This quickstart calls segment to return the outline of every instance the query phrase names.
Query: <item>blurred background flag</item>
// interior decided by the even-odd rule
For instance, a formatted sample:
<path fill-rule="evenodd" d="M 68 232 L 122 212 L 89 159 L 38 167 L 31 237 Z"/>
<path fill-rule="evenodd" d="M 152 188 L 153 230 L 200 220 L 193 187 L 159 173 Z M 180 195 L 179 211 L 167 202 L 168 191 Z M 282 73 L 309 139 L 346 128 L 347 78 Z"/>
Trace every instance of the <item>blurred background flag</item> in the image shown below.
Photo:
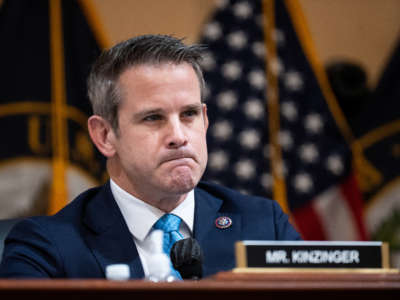
<path fill-rule="evenodd" d="M 386 241 L 390 243 L 392 257 L 395 265 L 400 266 L 400 150 L 400 39 L 397 43 L 387 63 L 368 104 L 359 115 L 357 122 L 357 148 L 363 155 L 363 159 L 358 165 L 359 169 L 361 186 L 367 203 L 366 216 L 366 225 L 371 234 L 373 239 Z"/>
<path fill-rule="evenodd" d="M 89 1 L 63 0 L 3 0 L 0 9 L 0 83 L 0 129 L 3 142 L 0 148 L 0 218 L 8 218 L 39 214 L 54 213 L 84 189 L 99 182 L 103 175 L 101 160 L 91 143 L 87 133 L 86 122 L 90 107 L 86 94 L 86 79 L 91 63 L 100 53 L 100 48 L 107 45 Z"/>
<path fill-rule="evenodd" d="M 291 215 L 293 221 L 306 240 L 361 240 L 368 239 L 363 220 L 363 204 L 352 166 L 353 156 L 350 146 L 354 139 L 352 133 L 329 85 L 328 80 L 316 56 L 298 1 L 252 1 L 232 0 L 220 1 L 215 13 L 205 26 L 200 43 L 208 47 L 203 64 L 208 89 L 206 95 L 210 125 L 208 133 L 209 161 L 204 179 L 212 180 L 247 193 L 274 198 Z"/>

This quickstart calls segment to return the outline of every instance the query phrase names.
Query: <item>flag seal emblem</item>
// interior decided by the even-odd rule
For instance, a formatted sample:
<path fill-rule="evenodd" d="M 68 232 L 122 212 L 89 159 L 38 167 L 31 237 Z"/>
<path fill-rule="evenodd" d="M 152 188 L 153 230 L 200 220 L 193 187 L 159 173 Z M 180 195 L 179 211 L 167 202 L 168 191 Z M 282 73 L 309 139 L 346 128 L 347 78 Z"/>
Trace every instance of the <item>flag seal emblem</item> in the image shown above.
<path fill-rule="evenodd" d="M 222 217 L 218 217 L 215 222 L 216 227 L 220 229 L 224 229 L 229 228 L 232 224 L 232 219 L 226 216 L 220 216 Z"/>

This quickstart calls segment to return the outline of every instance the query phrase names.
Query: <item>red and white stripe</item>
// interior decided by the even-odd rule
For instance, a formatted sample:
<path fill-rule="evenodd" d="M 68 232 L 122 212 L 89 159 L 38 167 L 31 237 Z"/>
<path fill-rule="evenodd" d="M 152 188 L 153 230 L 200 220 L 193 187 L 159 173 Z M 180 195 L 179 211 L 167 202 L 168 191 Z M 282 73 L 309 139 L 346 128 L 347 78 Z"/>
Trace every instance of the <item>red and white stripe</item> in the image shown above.
<path fill-rule="evenodd" d="M 363 207 L 362 198 L 354 175 L 352 174 L 341 183 L 330 188 L 315 198 L 307 205 L 299 209 L 295 210 L 292 214 L 295 224 L 305 240 L 366 240 L 368 239 L 363 220 Z"/>

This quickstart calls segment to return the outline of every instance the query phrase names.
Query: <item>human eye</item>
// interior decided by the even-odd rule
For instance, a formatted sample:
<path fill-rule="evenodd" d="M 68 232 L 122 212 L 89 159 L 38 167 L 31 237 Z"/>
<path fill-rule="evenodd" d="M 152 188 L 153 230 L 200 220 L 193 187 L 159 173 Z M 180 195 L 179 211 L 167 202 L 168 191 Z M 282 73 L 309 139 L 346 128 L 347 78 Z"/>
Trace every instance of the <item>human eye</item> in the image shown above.
<path fill-rule="evenodd" d="M 192 109 L 188 109 L 184 111 L 182 115 L 184 116 L 182 117 L 188 118 L 192 118 L 197 116 L 198 114 L 199 116 L 199 109 L 197 108 L 190 108 Z"/>
<path fill-rule="evenodd" d="M 158 121 L 162 119 L 162 116 L 159 114 L 152 114 L 145 116 L 143 119 L 144 122 L 153 122 Z"/>

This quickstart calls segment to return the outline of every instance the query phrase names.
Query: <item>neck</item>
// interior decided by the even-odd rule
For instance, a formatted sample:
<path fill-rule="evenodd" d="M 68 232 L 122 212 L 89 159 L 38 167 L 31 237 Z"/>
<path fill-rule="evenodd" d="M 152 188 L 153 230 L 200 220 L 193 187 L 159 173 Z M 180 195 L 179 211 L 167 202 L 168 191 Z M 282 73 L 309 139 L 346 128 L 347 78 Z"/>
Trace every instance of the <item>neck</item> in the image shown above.
<path fill-rule="evenodd" d="M 186 199 L 187 195 L 188 194 L 184 194 L 178 197 L 174 197 L 162 198 L 157 201 L 150 202 L 146 202 L 149 204 L 167 213 L 171 212 L 173 210 Z"/>

